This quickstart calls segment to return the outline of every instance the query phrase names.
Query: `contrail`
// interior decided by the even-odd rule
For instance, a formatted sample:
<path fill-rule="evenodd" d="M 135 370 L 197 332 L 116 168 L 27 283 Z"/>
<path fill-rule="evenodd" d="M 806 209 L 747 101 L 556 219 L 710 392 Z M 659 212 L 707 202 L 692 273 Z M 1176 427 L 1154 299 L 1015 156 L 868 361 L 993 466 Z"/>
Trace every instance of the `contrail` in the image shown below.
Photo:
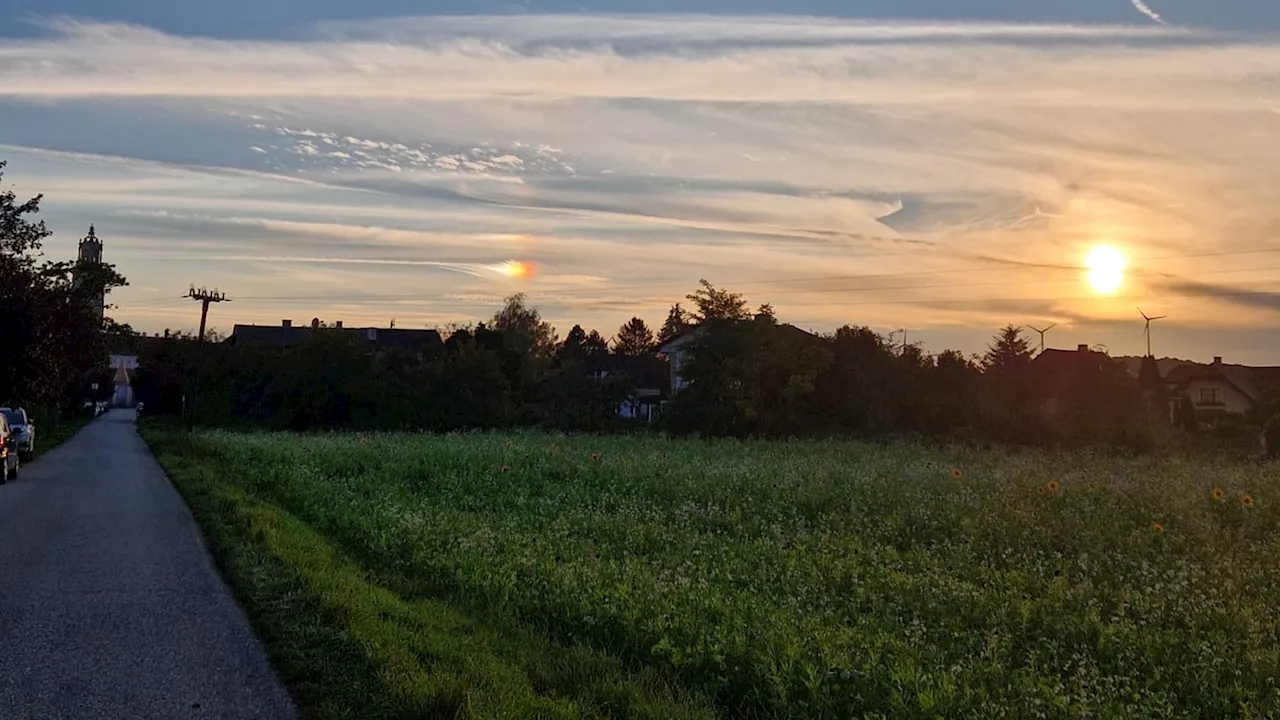
<path fill-rule="evenodd" d="M 1130 0 L 1135 9 L 1147 16 L 1156 22 L 1162 24 L 1166 24 L 1162 16 L 1155 11 L 1142 0 Z"/>

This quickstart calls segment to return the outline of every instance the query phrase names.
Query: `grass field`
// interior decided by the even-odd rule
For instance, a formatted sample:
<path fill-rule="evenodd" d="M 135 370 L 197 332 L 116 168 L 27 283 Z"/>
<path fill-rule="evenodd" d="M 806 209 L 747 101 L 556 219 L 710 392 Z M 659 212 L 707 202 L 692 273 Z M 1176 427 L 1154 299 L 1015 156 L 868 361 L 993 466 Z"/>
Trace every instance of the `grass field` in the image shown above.
<path fill-rule="evenodd" d="M 198 433 L 193 439 L 152 428 L 146 434 L 208 533 L 214 550 L 296 696 L 311 717 L 1113 717 L 1280 717 L 1280 481 L 1274 468 L 1258 465 L 839 443 L 737 443 L 515 434 L 433 436 Z"/>

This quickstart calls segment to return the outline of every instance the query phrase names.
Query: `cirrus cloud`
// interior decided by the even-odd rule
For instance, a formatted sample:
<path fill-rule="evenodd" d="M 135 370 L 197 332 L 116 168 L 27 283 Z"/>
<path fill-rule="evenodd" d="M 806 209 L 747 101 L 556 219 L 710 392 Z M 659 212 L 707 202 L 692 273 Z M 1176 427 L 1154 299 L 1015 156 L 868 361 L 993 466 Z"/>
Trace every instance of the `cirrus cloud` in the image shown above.
<path fill-rule="evenodd" d="M 699 277 L 733 283 L 814 328 L 861 321 L 887 327 L 991 323 L 993 313 L 1060 318 L 1083 334 L 1110 332 L 1126 303 L 1082 299 L 1073 267 L 1089 245 L 1103 240 L 1125 247 L 1137 269 L 1125 291 L 1157 302 L 1179 284 L 1151 282 L 1147 272 L 1194 282 L 1199 271 L 1230 269 L 1240 258 L 1189 259 L 1206 247 L 1240 251 L 1270 245 L 1280 219 L 1271 196 L 1280 179 L 1280 151 L 1271 140 L 1279 129 L 1280 41 L 1271 37 L 1157 27 L 1091 27 L 859 22 L 792 18 L 535 16 L 426 18 L 319 26 L 301 40 L 243 41 L 173 36 L 142 27 L 57 20 L 48 37 L 6 42 L 0 49 L 0 132 L 13 177 L 49 194 L 51 218 L 110 220 L 117 263 L 152 288 L 164 272 L 150 257 L 224 275 L 224 288 L 243 270 L 247 296 L 281 297 L 266 286 L 377 286 L 388 298 L 433 297 L 475 318 L 489 311 L 474 299 L 526 288 L 558 322 L 616 326 L 637 308 L 654 320 Z M 1271 305 L 1215 293 L 1181 317 L 1182 323 L 1210 322 L 1226 310 L 1255 325 L 1270 322 Z M 531 260 L 548 269 L 523 283 L 485 269 L 510 260 Z M 913 275 L 893 283 L 823 283 L 812 278 Z M 431 293 L 422 294 L 423 268 L 464 269 L 430 276 Z M 276 312 L 265 302 L 240 305 L 248 315 Z M 209 265 L 209 248 L 222 243 L 225 263 Z"/>

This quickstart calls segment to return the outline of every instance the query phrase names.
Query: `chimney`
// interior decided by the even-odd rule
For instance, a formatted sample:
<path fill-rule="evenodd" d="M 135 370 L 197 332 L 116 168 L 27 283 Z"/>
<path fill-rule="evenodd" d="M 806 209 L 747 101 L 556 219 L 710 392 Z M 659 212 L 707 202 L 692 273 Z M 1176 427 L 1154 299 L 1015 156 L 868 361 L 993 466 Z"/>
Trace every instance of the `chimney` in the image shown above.
<path fill-rule="evenodd" d="M 1223 364 L 1222 363 L 1222 357 L 1220 356 L 1215 356 L 1213 359 L 1213 363 L 1215 366 Z"/>
<path fill-rule="evenodd" d="M 343 328 L 343 321 L 338 320 L 340 321 L 335 321 L 335 327 L 339 329 Z"/>
<path fill-rule="evenodd" d="M 289 319 L 286 319 L 282 320 L 282 327 L 285 328 L 291 328 L 292 326 L 292 321 Z"/>
<path fill-rule="evenodd" d="M 1087 344 L 1078 344 L 1077 351 L 1081 353 L 1085 353 L 1089 352 L 1089 348 Z"/>
<path fill-rule="evenodd" d="M 165 338 L 169 338 L 170 334 L 170 329 L 166 328 L 164 331 L 164 336 Z"/>

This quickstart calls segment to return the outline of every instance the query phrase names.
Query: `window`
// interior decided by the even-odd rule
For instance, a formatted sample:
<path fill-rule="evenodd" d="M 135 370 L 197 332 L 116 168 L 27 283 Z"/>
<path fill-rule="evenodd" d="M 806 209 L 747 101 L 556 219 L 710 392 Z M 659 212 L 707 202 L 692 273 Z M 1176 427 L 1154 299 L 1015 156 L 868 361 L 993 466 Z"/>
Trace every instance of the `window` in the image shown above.
<path fill-rule="evenodd" d="M 1224 405 L 1221 389 L 1217 388 L 1200 388 L 1200 405 Z"/>

